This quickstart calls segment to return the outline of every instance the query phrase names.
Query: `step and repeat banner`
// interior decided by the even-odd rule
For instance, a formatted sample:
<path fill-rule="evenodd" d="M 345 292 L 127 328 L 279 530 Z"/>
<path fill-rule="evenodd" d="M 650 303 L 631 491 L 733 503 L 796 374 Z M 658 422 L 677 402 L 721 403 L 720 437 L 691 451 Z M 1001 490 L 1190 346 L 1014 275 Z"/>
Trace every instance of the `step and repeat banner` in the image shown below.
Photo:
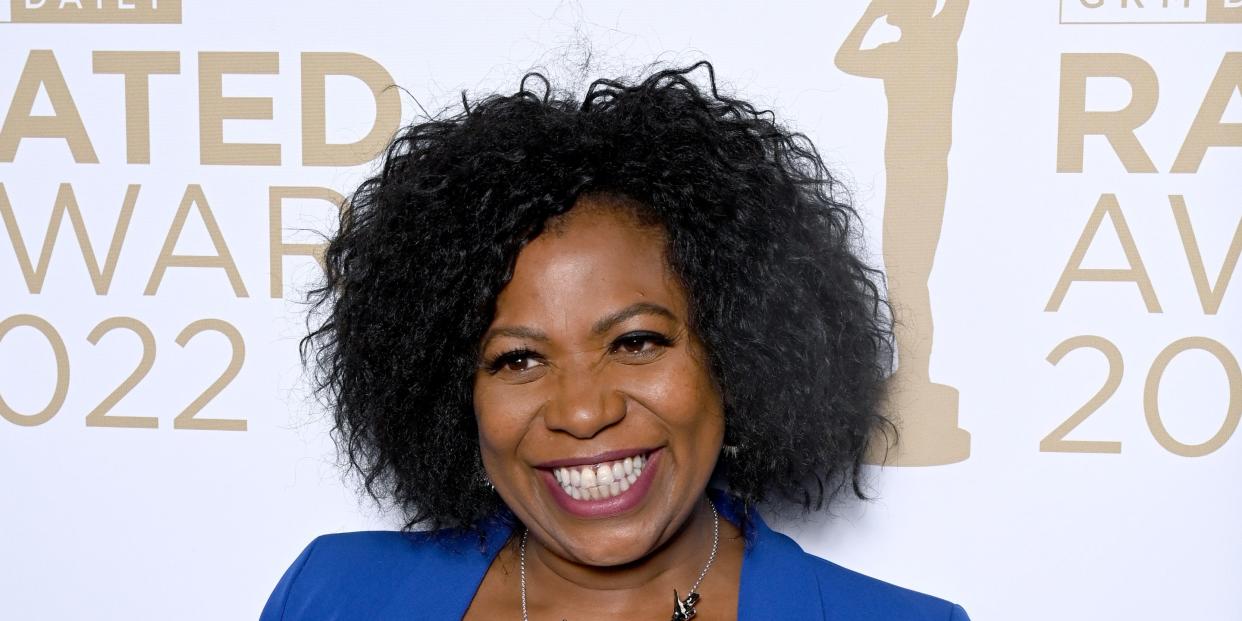
<path fill-rule="evenodd" d="M 460 93 L 513 92 L 527 69 L 543 70 L 561 87 L 581 93 L 593 78 L 636 75 L 655 60 L 668 67 L 711 59 L 724 89 L 752 100 L 808 135 L 850 188 L 864 218 L 873 262 L 885 266 L 900 319 L 901 380 L 892 399 L 904 441 L 889 465 L 868 469 L 875 502 L 846 502 L 829 514 L 778 522 L 815 554 L 889 581 L 961 602 L 976 620 L 1173 619 L 1227 621 L 1242 619 L 1242 369 L 1242 285 L 1235 285 L 1242 235 L 1242 0 L 855 0 L 836 2 L 389 2 L 189 0 L 4 0 L 0 19 L 0 618 L 18 620 L 253 619 L 286 566 L 311 538 L 324 532 L 393 527 L 398 520 L 360 498 L 339 468 L 321 407 L 309 396 L 296 351 L 306 312 L 300 296 L 318 278 L 322 236 L 333 228 L 340 200 L 373 168 L 369 160 L 403 122 L 460 105 Z"/>

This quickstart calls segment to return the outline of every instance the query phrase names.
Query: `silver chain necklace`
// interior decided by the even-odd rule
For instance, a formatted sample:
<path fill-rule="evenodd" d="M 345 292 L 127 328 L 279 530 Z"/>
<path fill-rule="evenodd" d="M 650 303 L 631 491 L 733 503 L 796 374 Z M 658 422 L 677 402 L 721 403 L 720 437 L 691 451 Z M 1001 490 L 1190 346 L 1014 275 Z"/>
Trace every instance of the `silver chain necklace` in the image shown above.
<path fill-rule="evenodd" d="M 714 504 L 708 501 L 713 513 L 713 537 L 711 553 L 706 563 L 684 599 L 679 597 L 678 592 L 674 589 L 674 609 L 671 621 L 688 621 L 696 616 L 696 606 L 700 599 L 698 588 L 715 560 L 718 551 L 719 531 L 719 518 Z M 526 567 L 526 547 L 529 529 L 525 529 L 521 539 L 519 556 L 520 564 L 520 584 L 522 617 L 523 621 L 529 621 L 527 606 Z"/>

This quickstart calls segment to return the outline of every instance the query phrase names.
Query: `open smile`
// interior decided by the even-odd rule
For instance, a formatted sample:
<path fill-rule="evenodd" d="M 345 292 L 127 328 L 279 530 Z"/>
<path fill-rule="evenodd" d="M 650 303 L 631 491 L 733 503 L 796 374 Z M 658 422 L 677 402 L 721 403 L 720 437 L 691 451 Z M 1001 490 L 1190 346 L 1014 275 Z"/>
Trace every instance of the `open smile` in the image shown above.
<path fill-rule="evenodd" d="M 591 518 L 609 517 L 630 510 L 646 497 L 663 449 L 631 451 L 623 456 L 615 453 L 603 455 L 599 462 L 587 463 L 573 463 L 569 460 L 542 465 L 540 469 L 541 475 L 559 506 L 573 515 Z"/>

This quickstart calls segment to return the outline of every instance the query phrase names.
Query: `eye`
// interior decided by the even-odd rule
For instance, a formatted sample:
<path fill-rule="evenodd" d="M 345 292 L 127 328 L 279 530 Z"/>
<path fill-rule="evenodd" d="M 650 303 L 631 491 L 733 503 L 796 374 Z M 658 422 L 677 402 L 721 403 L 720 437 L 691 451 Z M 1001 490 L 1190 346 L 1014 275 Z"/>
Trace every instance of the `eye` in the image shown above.
<path fill-rule="evenodd" d="M 489 373 L 494 374 L 501 372 L 521 374 L 530 370 L 540 365 L 539 354 L 527 348 L 518 348 L 498 355 L 484 364 Z"/>
<path fill-rule="evenodd" d="M 648 358 L 657 354 L 671 344 L 670 340 L 661 334 L 650 332 L 633 332 L 623 335 L 614 341 L 613 351 L 624 356 L 632 358 Z"/>

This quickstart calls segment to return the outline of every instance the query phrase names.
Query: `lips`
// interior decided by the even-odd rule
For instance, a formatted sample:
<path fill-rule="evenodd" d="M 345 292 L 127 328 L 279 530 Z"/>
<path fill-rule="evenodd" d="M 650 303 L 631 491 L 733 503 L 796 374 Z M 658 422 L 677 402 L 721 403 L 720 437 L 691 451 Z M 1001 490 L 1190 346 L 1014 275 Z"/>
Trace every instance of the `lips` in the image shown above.
<path fill-rule="evenodd" d="M 604 462 L 619 460 L 640 455 L 650 455 L 656 448 L 631 448 L 608 451 L 590 456 L 560 459 L 547 461 L 536 465 L 536 468 L 551 470 L 564 467 L 591 465 L 597 465 Z"/>
<path fill-rule="evenodd" d="M 649 450 L 625 450 L 602 454 L 587 459 L 574 459 L 549 462 L 553 467 L 541 466 L 541 475 L 558 505 L 572 515 L 587 518 L 609 517 L 628 511 L 642 502 L 651 486 L 663 449 Z"/>
<path fill-rule="evenodd" d="M 641 475 L 647 459 L 645 453 L 622 459 L 594 464 L 556 468 L 552 472 L 563 491 L 577 500 L 601 500 L 620 495 L 631 487 Z"/>

